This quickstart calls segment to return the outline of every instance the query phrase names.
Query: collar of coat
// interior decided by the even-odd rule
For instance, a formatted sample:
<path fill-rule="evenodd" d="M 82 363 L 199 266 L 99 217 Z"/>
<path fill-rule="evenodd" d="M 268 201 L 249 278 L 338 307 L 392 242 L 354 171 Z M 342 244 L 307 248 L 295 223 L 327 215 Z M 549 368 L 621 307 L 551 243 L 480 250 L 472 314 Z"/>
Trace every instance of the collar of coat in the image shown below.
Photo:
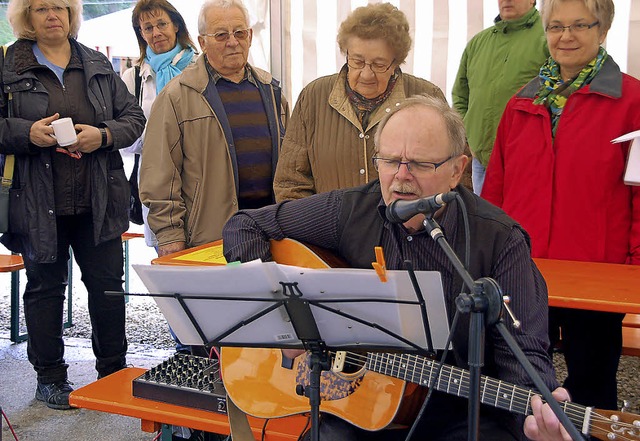
<path fill-rule="evenodd" d="M 524 29 L 529 29 L 537 25 L 541 26 L 540 21 L 540 16 L 538 11 L 534 6 L 522 17 L 515 20 L 502 20 L 500 16 L 497 16 L 494 20 L 495 26 L 494 32 L 508 33 Z"/>
<path fill-rule="evenodd" d="M 205 90 L 209 81 L 209 76 L 205 62 L 207 62 L 206 56 L 203 52 L 198 58 L 196 62 L 184 69 L 182 73 L 179 77 L 180 84 L 193 89 L 202 94 Z M 264 84 L 270 84 L 274 79 L 270 73 L 261 69 L 254 67 L 247 63 L 246 66 L 249 69 L 255 80 Z"/>
<path fill-rule="evenodd" d="M 618 65 L 609 54 L 599 73 L 594 78 L 589 85 L 589 92 L 605 95 L 616 99 L 622 97 L 622 88 L 623 76 Z M 542 81 L 538 75 L 521 89 L 515 96 L 522 98 L 533 99 L 542 86 Z"/>
<path fill-rule="evenodd" d="M 339 73 L 333 75 L 335 82 L 329 95 L 328 104 L 349 121 L 363 133 L 363 128 L 352 105 L 349 100 L 346 90 L 347 72 L 346 63 Z M 400 102 L 406 98 L 405 90 L 402 71 L 398 68 L 398 77 L 395 85 L 391 93 L 386 100 L 377 107 L 370 116 L 366 132 L 370 132 L 377 124 L 387 112 L 388 107 Z"/>
<path fill-rule="evenodd" d="M 8 83 L 17 81 L 19 77 L 29 70 L 44 67 L 38 63 L 32 50 L 33 40 L 19 39 L 9 48 L 13 51 L 7 53 L 6 63 L 3 70 L 3 80 Z M 90 65 L 97 73 L 110 73 L 114 70 L 105 55 L 90 49 L 73 39 L 69 39 L 71 47 L 71 58 L 68 67 L 75 68 L 83 68 L 86 70 Z M 88 78 L 94 72 L 86 72 Z"/>

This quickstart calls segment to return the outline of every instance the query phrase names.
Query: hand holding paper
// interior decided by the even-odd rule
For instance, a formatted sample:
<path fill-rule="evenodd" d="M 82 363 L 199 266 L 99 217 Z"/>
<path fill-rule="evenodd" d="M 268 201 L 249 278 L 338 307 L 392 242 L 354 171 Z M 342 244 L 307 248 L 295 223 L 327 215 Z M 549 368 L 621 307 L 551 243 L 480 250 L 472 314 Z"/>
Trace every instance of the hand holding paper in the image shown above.
<path fill-rule="evenodd" d="M 632 185 L 636 186 L 640 185 L 640 130 L 638 130 L 619 137 L 611 141 L 613 143 L 623 142 L 632 140 L 627 161 L 625 174 L 624 177 L 624 183 L 627 185 Z"/>

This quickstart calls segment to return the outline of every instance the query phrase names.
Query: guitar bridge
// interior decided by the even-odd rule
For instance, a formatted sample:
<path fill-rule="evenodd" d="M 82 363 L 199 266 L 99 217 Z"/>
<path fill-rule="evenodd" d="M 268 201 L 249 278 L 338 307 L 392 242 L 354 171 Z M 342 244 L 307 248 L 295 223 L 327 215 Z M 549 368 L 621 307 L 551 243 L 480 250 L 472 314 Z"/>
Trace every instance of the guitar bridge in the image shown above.
<path fill-rule="evenodd" d="M 343 372 L 346 358 L 346 351 L 337 351 L 335 354 L 331 369 L 332 372 Z"/>

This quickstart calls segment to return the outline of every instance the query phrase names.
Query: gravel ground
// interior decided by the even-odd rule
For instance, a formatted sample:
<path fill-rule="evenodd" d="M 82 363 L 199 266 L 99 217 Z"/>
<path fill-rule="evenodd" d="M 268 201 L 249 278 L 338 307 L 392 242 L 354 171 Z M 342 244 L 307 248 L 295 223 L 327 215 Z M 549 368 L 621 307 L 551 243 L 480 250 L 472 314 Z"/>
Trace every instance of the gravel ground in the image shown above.
<path fill-rule="evenodd" d="M 129 342 L 133 344 L 147 345 L 151 348 L 160 349 L 170 349 L 174 347 L 174 343 L 169 333 L 166 322 L 153 300 L 148 297 L 131 296 L 127 305 L 127 337 Z M 622 356 L 618 373 L 618 384 L 619 408 L 626 402 L 630 412 L 640 415 L 640 357 Z M 73 316 L 74 326 L 65 331 L 65 336 L 83 338 L 90 338 L 90 326 L 86 304 L 86 292 L 79 276 L 79 270 L 76 266 L 74 270 L 73 301 Z M 0 337 L 8 338 L 10 327 L 9 322 L 10 306 L 10 276 L 6 273 L 0 273 Z M 155 256 L 154 251 L 146 246 L 141 238 L 130 241 L 130 264 L 146 264 Z M 134 270 L 130 270 L 130 293 L 144 293 L 148 292 L 138 277 Z M 554 358 L 554 364 L 557 370 L 558 378 L 562 380 L 566 374 L 565 364 L 561 354 L 556 354 Z M 24 289 L 25 278 L 23 274 L 21 278 L 21 288 Z M 0 245 L 0 253 L 6 251 Z M 24 323 L 22 329 L 24 333 Z"/>

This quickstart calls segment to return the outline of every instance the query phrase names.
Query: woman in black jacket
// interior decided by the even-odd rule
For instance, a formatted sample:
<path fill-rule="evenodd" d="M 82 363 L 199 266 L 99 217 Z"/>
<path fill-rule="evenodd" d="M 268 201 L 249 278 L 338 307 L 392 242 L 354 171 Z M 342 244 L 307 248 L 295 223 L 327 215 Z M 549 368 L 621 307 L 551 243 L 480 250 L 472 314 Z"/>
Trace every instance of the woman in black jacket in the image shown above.
<path fill-rule="evenodd" d="M 29 359 L 37 373 L 36 399 L 55 409 L 69 409 L 69 393 L 73 390 L 68 383 L 62 335 L 63 307 L 70 247 L 74 253 L 87 289 L 92 329 L 92 342 L 99 378 L 125 367 L 126 350 L 124 297 L 107 297 L 104 291 L 122 291 L 123 265 L 121 234 L 128 229 L 128 185 L 118 149 L 131 145 L 142 133 L 145 121 L 142 111 L 103 55 L 76 42 L 82 13 L 81 0 L 10 0 L 7 17 L 18 40 L 8 48 L 2 71 L 3 94 L 0 100 L 0 153 L 16 155 L 14 179 L 11 191 L 9 232 L 2 236 L 1 242 L 11 250 L 22 254 L 27 276 L 24 298 L 24 311 L 29 337 L 27 349 Z M 57 144 L 51 122 L 63 117 L 72 117 L 78 141 L 64 147 Z M 7 101 L 8 93 L 12 93 L 12 101 Z"/>

